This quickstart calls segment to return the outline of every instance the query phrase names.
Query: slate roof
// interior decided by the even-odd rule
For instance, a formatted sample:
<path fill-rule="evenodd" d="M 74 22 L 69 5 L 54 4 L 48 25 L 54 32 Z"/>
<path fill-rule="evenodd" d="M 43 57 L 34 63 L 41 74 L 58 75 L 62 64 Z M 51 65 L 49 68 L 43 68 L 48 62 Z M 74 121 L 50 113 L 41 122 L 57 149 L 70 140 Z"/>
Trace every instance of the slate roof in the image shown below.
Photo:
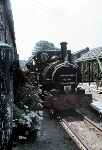
<path fill-rule="evenodd" d="M 86 53 L 81 56 L 81 57 L 76 60 L 76 62 L 78 62 L 83 61 L 96 59 L 96 57 L 102 58 L 102 47 L 97 47 L 99 48 L 95 48 L 90 50 Z"/>

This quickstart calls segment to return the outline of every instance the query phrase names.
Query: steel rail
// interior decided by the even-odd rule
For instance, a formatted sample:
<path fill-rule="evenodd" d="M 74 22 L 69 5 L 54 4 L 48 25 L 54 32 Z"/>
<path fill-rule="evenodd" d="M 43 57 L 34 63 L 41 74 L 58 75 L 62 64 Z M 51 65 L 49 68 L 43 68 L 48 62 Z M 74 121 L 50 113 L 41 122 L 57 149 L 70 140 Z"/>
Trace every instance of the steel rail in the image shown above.
<path fill-rule="evenodd" d="M 82 142 L 81 137 L 78 136 L 68 124 L 68 122 L 64 119 L 62 119 L 62 121 L 60 123 L 66 132 L 71 138 L 80 150 L 91 150 L 91 148 L 86 144 Z"/>
<path fill-rule="evenodd" d="M 65 130 L 72 139 L 76 144 L 77 145 L 79 149 L 84 150 L 92 150 L 92 148 L 90 148 L 90 146 L 84 142 L 82 141 L 81 137 L 76 134 L 73 128 L 71 128 L 71 127 L 66 120 L 67 119 L 62 119 L 61 125 L 62 125 Z M 100 128 L 96 125 L 94 125 L 96 124 L 92 122 L 88 117 L 84 116 L 84 114 L 83 114 L 78 110 L 74 111 L 80 115 L 80 117 L 82 117 L 84 122 L 87 121 L 87 123 L 102 134 L 102 129 Z"/>
<path fill-rule="evenodd" d="M 102 135 L 102 129 L 100 128 L 96 125 L 94 125 L 96 124 L 92 122 L 89 118 L 85 116 L 78 110 L 75 111 L 82 116 L 87 122 L 93 126 L 100 132 L 101 132 Z"/>

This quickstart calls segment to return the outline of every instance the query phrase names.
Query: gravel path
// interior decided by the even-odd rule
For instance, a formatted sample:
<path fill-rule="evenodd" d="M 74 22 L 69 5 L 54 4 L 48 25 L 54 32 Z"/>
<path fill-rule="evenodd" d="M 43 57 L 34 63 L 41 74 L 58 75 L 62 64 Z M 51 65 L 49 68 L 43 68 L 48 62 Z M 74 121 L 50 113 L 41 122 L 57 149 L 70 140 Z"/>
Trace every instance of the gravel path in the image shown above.
<path fill-rule="evenodd" d="M 13 148 L 13 150 L 77 150 L 77 149 L 73 142 L 68 138 L 67 139 L 62 129 L 52 120 L 50 120 L 47 114 L 44 114 L 43 121 L 42 119 L 41 125 L 41 129 L 38 135 L 38 137 L 36 141 L 28 144 L 27 143 L 23 144 L 18 144 L 17 147 Z"/>

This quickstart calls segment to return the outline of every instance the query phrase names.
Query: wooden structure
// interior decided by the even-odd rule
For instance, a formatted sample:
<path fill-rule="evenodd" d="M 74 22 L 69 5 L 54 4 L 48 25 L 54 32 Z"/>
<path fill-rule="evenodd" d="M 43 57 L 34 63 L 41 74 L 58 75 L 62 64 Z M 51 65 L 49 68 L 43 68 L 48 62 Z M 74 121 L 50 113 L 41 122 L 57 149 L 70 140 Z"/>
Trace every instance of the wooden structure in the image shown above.
<path fill-rule="evenodd" d="M 81 69 L 82 77 L 82 81 L 85 82 L 93 82 L 99 80 L 101 80 L 102 68 L 101 61 L 102 63 L 102 47 L 97 47 L 99 48 L 95 48 L 91 50 L 90 50 L 86 53 L 76 60 L 76 63 L 78 63 Z"/>

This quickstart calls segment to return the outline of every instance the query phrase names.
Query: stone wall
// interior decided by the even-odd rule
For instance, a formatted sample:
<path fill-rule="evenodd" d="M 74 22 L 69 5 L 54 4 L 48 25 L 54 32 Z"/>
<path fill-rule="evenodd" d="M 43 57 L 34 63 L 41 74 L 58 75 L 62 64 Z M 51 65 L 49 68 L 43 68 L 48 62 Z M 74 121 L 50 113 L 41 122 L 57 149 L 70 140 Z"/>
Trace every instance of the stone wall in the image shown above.
<path fill-rule="evenodd" d="M 2 54 L 0 58 L 3 58 L 1 59 L 0 60 L 0 115 L 0 149 L 4 149 L 8 148 L 6 146 L 10 147 L 12 139 L 12 129 L 13 111 L 14 93 L 15 82 L 16 78 L 17 64 L 18 58 L 15 41 L 14 25 L 13 20 L 12 12 L 10 2 L 9 0 L 0 0 L 0 41 L 4 43 L 6 43 L 12 46 L 12 49 L 9 49 L 9 48 L 5 50 L 5 47 L 1 49 L 0 50 L 0 54 Z M 7 63 L 10 61 L 11 63 Z M 8 67 L 9 69 L 6 68 Z M 8 59 L 9 61 L 7 61 Z M 10 149 L 9 147 L 8 149 Z M 10 57 L 10 60 L 9 59 Z"/>
<path fill-rule="evenodd" d="M 14 53 L 15 58 L 17 55 L 17 53 L 15 39 L 14 24 L 12 12 L 11 7 L 10 0 L 0 0 L 0 41 L 2 41 L 6 43 L 7 43 L 13 47 Z"/>

